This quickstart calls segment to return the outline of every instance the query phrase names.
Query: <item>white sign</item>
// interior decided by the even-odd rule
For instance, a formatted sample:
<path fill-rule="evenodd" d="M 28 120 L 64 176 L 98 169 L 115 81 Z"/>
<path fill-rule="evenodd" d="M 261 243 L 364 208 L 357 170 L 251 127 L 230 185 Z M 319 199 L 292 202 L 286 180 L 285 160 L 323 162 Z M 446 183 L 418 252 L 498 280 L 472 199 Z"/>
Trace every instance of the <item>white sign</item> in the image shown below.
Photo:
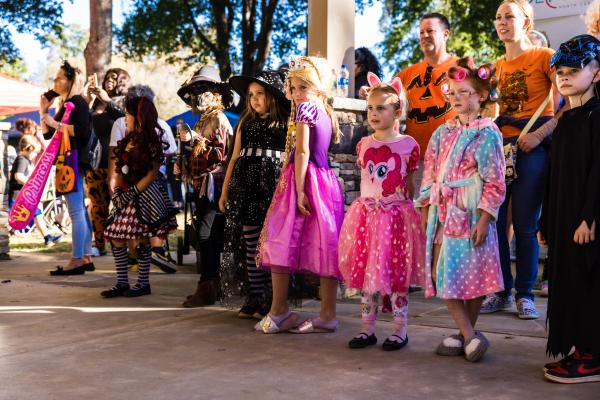
<path fill-rule="evenodd" d="M 569 16 L 585 14 L 587 7 L 594 1 L 590 0 L 529 0 L 530 4 L 533 6 L 534 14 L 536 20 Z"/>

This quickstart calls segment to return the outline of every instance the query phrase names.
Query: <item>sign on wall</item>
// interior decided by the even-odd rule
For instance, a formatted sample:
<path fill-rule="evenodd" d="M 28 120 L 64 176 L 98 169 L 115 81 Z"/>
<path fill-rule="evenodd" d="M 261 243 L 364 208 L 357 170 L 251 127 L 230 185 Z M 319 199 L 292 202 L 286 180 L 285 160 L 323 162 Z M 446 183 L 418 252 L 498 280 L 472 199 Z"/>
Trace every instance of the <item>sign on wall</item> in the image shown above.
<path fill-rule="evenodd" d="M 530 0 L 530 4 L 534 7 L 535 20 L 561 17 L 585 14 L 587 7 L 594 1 L 590 0 Z"/>

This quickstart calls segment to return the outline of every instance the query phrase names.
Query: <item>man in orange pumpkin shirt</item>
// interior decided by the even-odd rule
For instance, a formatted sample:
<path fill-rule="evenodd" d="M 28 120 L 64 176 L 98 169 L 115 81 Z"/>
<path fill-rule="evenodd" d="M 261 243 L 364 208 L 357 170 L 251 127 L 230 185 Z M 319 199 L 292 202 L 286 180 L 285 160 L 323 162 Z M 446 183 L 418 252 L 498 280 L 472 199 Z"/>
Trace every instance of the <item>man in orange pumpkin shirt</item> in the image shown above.
<path fill-rule="evenodd" d="M 429 141 L 434 131 L 443 123 L 456 115 L 442 92 L 442 86 L 447 80 L 448 70 L 455 65 L 458 58 L 447 52 L 447 43 L 450 33 L 450 25 L 447 18 L 443 15 L 438 13 L 425 14 L 421 20 L 419 34 L 419 43 L 424 56 L 423 60 L 397 73 L 405 88 L 408 101 L 408 108 L 406 118 L 406 133 L 414 137 L 419 144 L 422 158 L 425 153 Z"/>

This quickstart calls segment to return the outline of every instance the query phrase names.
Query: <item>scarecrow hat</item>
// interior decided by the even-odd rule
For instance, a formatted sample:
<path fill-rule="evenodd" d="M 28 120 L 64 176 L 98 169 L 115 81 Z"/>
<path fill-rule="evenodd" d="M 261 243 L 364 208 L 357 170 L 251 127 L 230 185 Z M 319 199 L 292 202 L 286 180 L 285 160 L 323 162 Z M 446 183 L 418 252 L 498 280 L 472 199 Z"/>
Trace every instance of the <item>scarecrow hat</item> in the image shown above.
<path fill-rule="evenodd" d="M 192 96 L 196 96 L 208 91 L 217 91 L 221 94 L 224 107 L 229 108 L 233 102 L 233 94 L 230 85 L 226 82 L 221 81 L 219 73 L 216 67 L 212 65 L 205 65 L 193 74 L 189 79 L 185 81 L 177 92 L 178 96 L 188 105 L 191 105 Z"/>
<path fill-rule="evenodd" d="M 244 76 L 245 75 L 234 76 L 229 79 L 229 83 L 233 89 L 235 91 L 244 99 L 247 95 L 248 89 L 251 83 L 256 83 L 262 86 L 272 94 L 280 105 L 286 109 L 290 109 L 292 103 L 286 97 L 284 90 L 284 81 L 285 77 L 283 71 L 267 70 L 263 70 L 254 77 Z"/>
<path fill-rule="evenodd" d="M 576 36 L 560 45 L 559 49 L 554 53 L 550 61 L 550 67 L 561 66 L 579 68 L 583 68 L 593 60 L 600 60 L 600 41 L 593 36 L 585 34 Z"/>

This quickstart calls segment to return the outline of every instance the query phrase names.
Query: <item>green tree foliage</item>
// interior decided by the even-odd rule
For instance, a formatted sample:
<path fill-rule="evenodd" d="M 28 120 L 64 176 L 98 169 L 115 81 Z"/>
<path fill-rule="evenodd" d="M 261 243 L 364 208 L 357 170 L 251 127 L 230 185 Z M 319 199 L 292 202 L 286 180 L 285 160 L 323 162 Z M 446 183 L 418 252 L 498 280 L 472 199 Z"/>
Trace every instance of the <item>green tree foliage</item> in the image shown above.
<path fill-rule="evenodd" d="M 60 32 L 50 32 L 45 35 L 43 47 L 48 49 L 50 52 L 49 57 L 54 60 L 66 60 L 75 58 L 80 59 L 82 58 L 84 49 L 88 40 L 89 30 L 83 28 L 77 24 L 63 25 Z"/>
<path fill-rule="evenodd" d="M 392 63 L 398 70 L 423 58 L 419 46 L 418 31 L 421 15 L 432 12 L 439 12 L 449 18 L 451 25 L 451 35 L 448 45 L 449 51 L 459 56 L 470 55 L 479 63 L 495 60 L 502 55 L 504 50 L 502 42 L 498 40 L 494 25 L 495 14 L 500 0 L 483 0 L 479 1 L 461 0 L 383 0 L 382 30 L 385 34 L 385 38 L 381 46 L 384 57 L 388 63 Z"/>
<path fill-rule="evenodd" d="M 139 60 L 148 55 L 166 56 L 168 61 L 173 63 L 182 62 L 189 64 L 204 63 L 213 58 L 219 66 L 222 79 L 230 76 L 233 70 L 249 75 L 261 70 L 268 64 L 270 55 L 285 61 L 291 54 L 305 53 L 306 44 L 308 0 L 136 0 L 121 29 L 117 33 L 119 48 L 127 57 Z M 360 13 L 368 5 L 372 5 L 375 0 L 357 0 L 357 7 Z"/>
<path fill-rule="evenodd" d="M 48 32 L 53 32 L 59 35 L 62 29 L 60 21 L 63 9 L 62 0 L 0 0 L 0 65 L 4 69 L 11 69 L 14 71 L 23 71 L 23 64 L 18 51 L 14 45 L 12 36 L 8 27 L 14 28 L 18 33 L 31 33 L 42 43 L 46 43 L 45 37 Z"/>
<path fill-rule="evenodd" d="M 21 79 L 27 71 L 27 67 L 23 60 L 18 58 L 11 63 L 0 63 L 0 73 L 14 78 Z"/>

